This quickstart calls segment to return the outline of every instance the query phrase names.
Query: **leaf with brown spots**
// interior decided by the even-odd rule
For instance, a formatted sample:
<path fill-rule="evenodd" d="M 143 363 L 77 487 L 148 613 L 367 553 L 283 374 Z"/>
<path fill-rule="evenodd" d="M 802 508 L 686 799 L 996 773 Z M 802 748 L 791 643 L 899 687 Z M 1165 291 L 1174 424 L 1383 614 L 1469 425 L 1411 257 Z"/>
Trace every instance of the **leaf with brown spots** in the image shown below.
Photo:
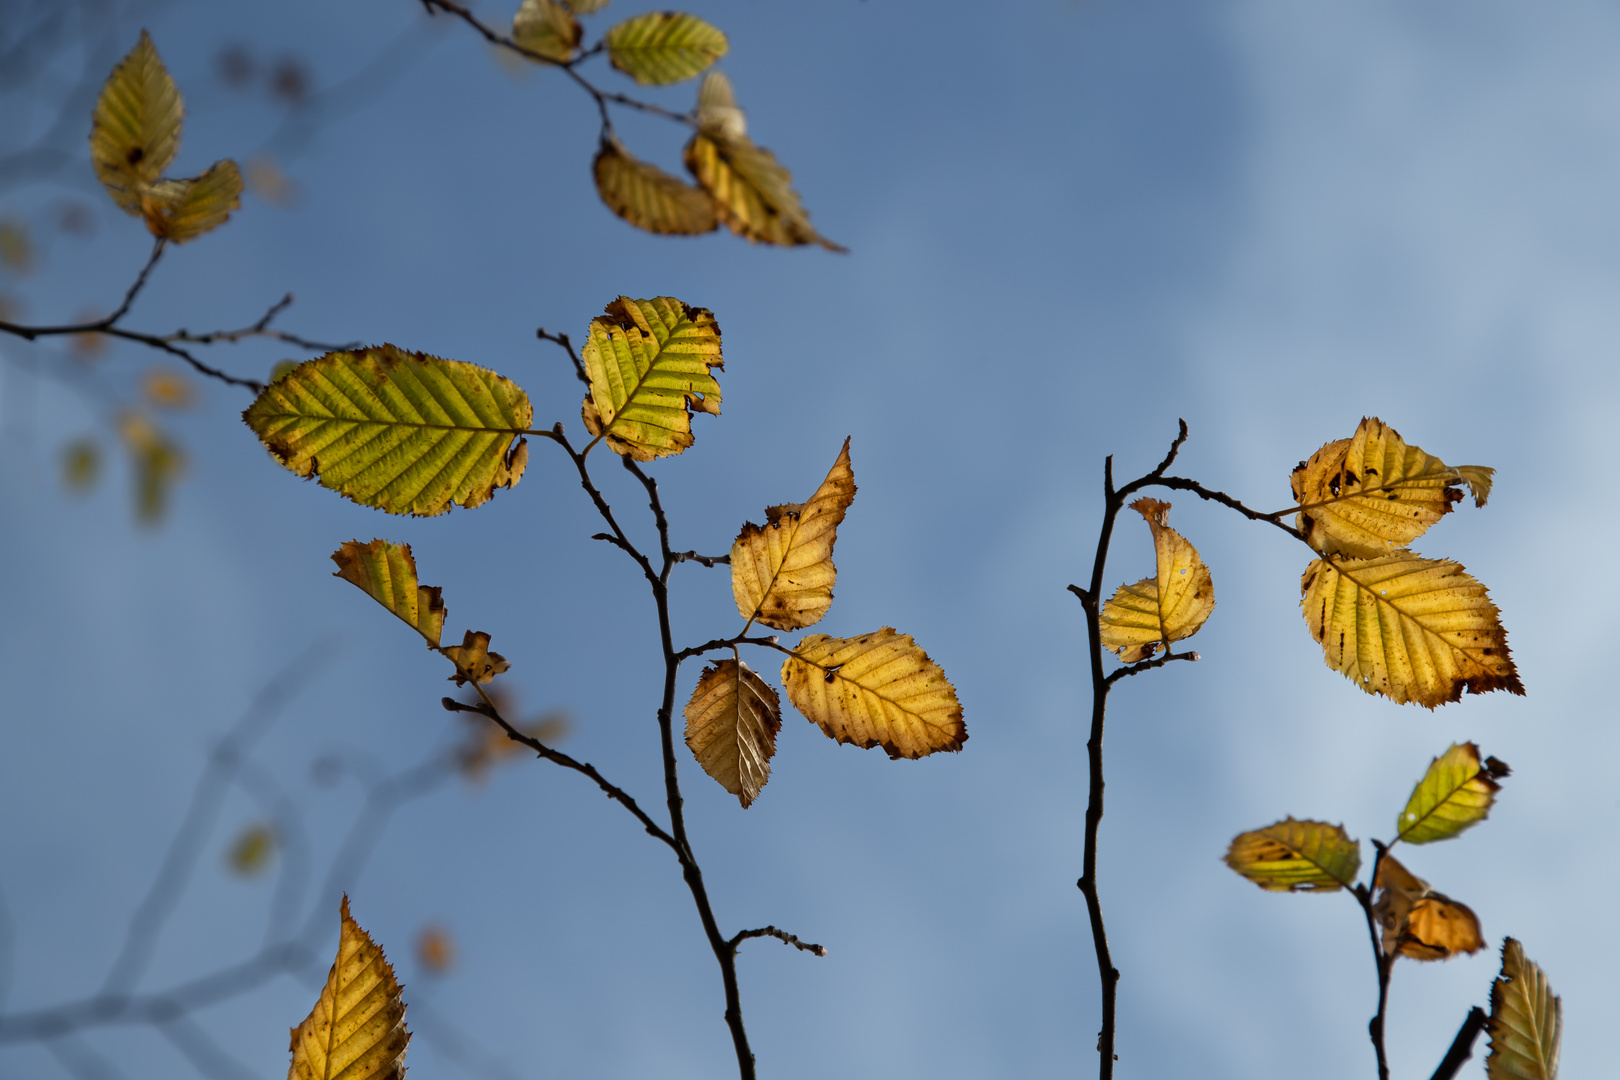
<path fill-rule="evenodd" d="M 440 588 L 420 585 L 416 565 L 410 545 L 375 539 L 363 545 L 357 540 L 344 543 L 330 558 L 339 568 L 334 575 L 352 583 L 420 634 L 431 648 L 439 648 L 446 612 Z"/>
<path fill-rule="evenodd" d="M 1493 982 L 1491 995 L 1492 1007 L 1488 1028 L 1490 1047 L 1486 1062 L 1488 1080 L 1556 1080 L 1559 1065 L 1562 1019 L 1560 997 L 1552 993 L 1549 981 L 1538 965 L 1526 958 L 1520 942 L 1510 937 L 1504 940 L 1500 976 Z"/>
<path fill-rule="evenodd" d="M 342 899 L 340 937 L 337 953 L 324 988 L 308 1017 L 291 1031 L 289 1080 L 401 1080 L 405 1073 L 404 1058 L 411 1035 L 406 1026 L 402 989 L 384 953 L 350 915 L 348 896 Z"/>
<path fill-rule="evenodd" d="M 1160 644 L 1168 645 L 1197 633 L 1215 607 L 1211 574 L 1192 544 L 1166 524 L 1170 503 L 1144 497 L 1130 504 L 1145 518 L 1153 534 L 1157 569 L 1156 576 L 1122 587 L 1104 604 L 1100 616 L 1101 642 L 1128 664 L 1151 658 Z"/>
<path fill-rule="evenodd" d="M 1331 892 L 1353 884 L 1360 865 L 1359 843 L 1349 838 L 1342 826 L 1290 817 L 1265 828 L 1240 834 L 1231 843 L 1225 861 L 1231 869 L 1268 891 L 1291 891 Z"/>
<path fill-rule="evenodd" d="M 640 462 L 680 453 L 694 442 L 690 422 L 692 410 L 719 415 L 722 390 L 710 369 L 724 369 L 720 331 L 712 313 L 669 296 L 640 301 L 621 296 L 593 321 L 580 356 L 591 386 L 582 406 L 582 418 L 589 433 L 606 441 L 611 450 Z"/>
<path fill-rule="evenodd" d="M 97 176 L 115 202 L 133 216 L 141 213 L 141 197 L 173 159 L 179 147 L 184 108 L 178 89 L 162 62 L 148 33 L 143 30 L 136 45 L 113 69 L 103 87 L 94 110 L 90 141 L 91 160 Z"/>
<path fill-rule="evenodd" d="M 789 699 L 797 709 L 833 739 L 867 748 L 882 746 L 892 758 L 919 758 L 942 750 L 959 751 L 967 735 L 957 694 L 941 668 L 908 636 L 885 626 L 874 633 L 840 639 L 818 634 L 804 637 L 782 666 L 782 680 Z"/>
<path fill-rule="evenodd" d="M 685 741 L 704 771 L 748 808 L 767 782 L 777 734 L 780 729 L 780 706 L 777 694 L 759 675 L 735 658 L 727 658 L 705 669 L 683 713 L 686 719 Z"/>
<path fill-rule="evenodd" d="M 614 136 L 609 135 L 602 143 L 593 163 L 593 173 L 598 193 L 608 208 L 633 226 L 659 235 L 696 235 L 714 231 L 719 223 L 715 202 L 707 192 L 685 183 L 653 165 L 631 156 Z"/>
<path fill-rule="evenodd" d="M 225 160 L 216 163 L 200 176 L 178 180 L 161 179 L 150 186 L 141 198 L 142 209 L 150 230 L 154 235 L 176 243 L 184 243 L 208 232 L 227 221 L 231 213 L 239 207 L 243 183 L 238 169 L 233 161 Z"/>
<path fill-rule="evenodd" d="M 1499 780 L 1509 775 L 1508 766 L 1493 757 L 1481 760 L 1477 745 L 1471 742 L 1453 745 L 1443 754 L 1433 760 L 1425 775 L 1414 789 L 1397 822 L 1398 839 L 1414 844 L 1423 844 L 1452 838 L 1486 818 L 1500 789 Z"/>
<path fill-rule="evenodd" d="M 1381 945 L 1386 955 L 1400 955 L 1423 961 L 1442 960 L 1457 954 L 1478 952 L 1484 945 L 1478 918 L 1470 908 L 1435 891 L 1424 881 L 1414 875 L 1393 857 L 1386 854 L 1381 861 L 1373 888 L 1381 891 L 1373 907 L 1374 918 L 1382 929 Z"/>
<path fill-rule="evenodd" d="M 489 650 L 491 636 L 485 632 L 467 630 L 462 645 L 445 647 L 438 650 L 456 665 L 457 673 L 447 678 L 462 687 L 469 682 L 487 684 L 497 675 L 509 670 L 510 664 L 502 655 Z"/>

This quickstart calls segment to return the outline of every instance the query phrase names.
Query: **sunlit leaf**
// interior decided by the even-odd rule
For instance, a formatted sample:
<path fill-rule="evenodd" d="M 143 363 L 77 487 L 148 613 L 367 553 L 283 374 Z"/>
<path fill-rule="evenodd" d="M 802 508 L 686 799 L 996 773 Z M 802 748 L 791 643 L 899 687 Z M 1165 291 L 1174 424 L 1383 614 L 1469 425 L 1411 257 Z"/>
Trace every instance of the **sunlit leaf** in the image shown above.
<path fill-rule="evenodd" d="M 767 507 L 765 527 L 746 522 L 731 548 L 730 569 L 734 596 L 741 617 L 780 630 L 797 630 L 819 622 L 830 606 L 837 572 L 831 558 L 837 530 L 856 493 L 846 439 L 837 459 L 822 484 L 806 503 Z"/>
<path fill-rule="evenodd" d="M 100 447 L 94 440 L 86 438 L 73 441 L 62 449 L 62 477 L 64 485 L 71 491 L 77 494 L 87 493 L 95 486 L 100 474 L 102 461 Z"/>
<path fill-rule="evenodd" d="M 737 105 L 733 87 L 728 77 L 721 71 L 710 71 L 704 78 L 699 90 L 696 115 L 700 130 L 711 137 L 726 140 L 741 140 L 747 138 L 746 116 Z"/>
<path fill-rule="evenodd" d="M 1398 838 L 1414 845 L 1449 839 L 1481 821 L 1488 815 L 1500 786 L 1497 780 L 1508 775 L 1508 768 L 1494 758 L 1481 760 L 1477 745 L 1471 742 L 1453 745 L 1443 754 L 1433 760 L 1425 775 L 1415 788 L 1398 820 Z"/>
<path fill-rule="evenodd" d="M 149 403 L 160 408 L 177 409 L 187 408 L 194 403 L 195 395 L 191 382 L 183 375 L 167 368 L 156 367 L 148 370 L 143 376 L 141 382 L 142 394 Z"/>
<path fill-rule="evenodd" d="M 1129 664 L 1153 657 L 1156 647 L 1195 635 L 1216 606 L 1210 572 L 1192 544 L 1166 524 L 1170 503 L 1143 497 L 1130 504 L 1147 522 L 1153 535 L 1157 576 L 1121 587 L 1103 606 L 1100 616 L 1101 643 Z"/>
<path fill-rule="evenodd" d="M 882 746 L 892 758 L 919 758 L 941 750 L 957 751 L 968 738 L 956 692 L 940 667 L 908 636 L 885 626 L 874 633 L 840 639 L 818 634 L 803 638 L 782 666 L 781 678 L 791 704 L 832 738 L 866 748 Z"/>
<path fill-rule="evenodd" d="M 687 184 L 653 165 L 630 156 L 615 137 L 611 136 L 602 143 L 593 163 L 593 174 L 598 192 L 604 203 L 616 214 L 634 226 L 660 235 L 694 235 L 714 231 L 719 223 L 715 202 L 707 192 Z"/>
<path fill-rule="evenodd" d="M 457 673 L 448 678 L 459 686 L 472 682 L 487 684 L 497 675 L 506 672 L 511 666 L 501 654 L 489 651 L 490 637 L 489 633 L 467 630 L 462 645 L 445 647 L 439 650 L 456 665 Z"/>
<path fill-rule="evenodd" d="M 254 876 L 266 869 L 278 845 L 276 833 L 272 826 L 262 822 L 249 825 L 240 832 L 229 848 L 226 858 L 227 865 L 232 872 L 243 877 Z"/>
<path fill-rule="evenodd" d="M 1500 976 L 1492 983 L 1492 1008 L 1487 1030 L 1491 1042 L 1485 1071 L 1490 1080 L 1556 1080 L 1559 1062 L 1562 1019 L 1561 998 L 1553 993 L 1545 975 L 1538 965 L 1526 958 L 1519 942 L 1511 937 L 1504 940 Z"/>
<path fill-rule="evenodd" d="M 621 297 L 606 307 L 606 314 L 593 320 L 581 356 L 591 385 L 581 411 L 586 428 L 594 436 L 604 437 L 612 450 L 641 462 L 679 453 L 692 444 L 690 409 L 719 415 L 721 390 L 710 369 L 723 367 L 720 330 L 711 312 L 666 296 L 644 301 Z"/>
<path fill-rule="evenodd" d="M 694 15 L 670 11 L 653 11 L 627 19 L 609 29 L 602 40 L 613 66 L 643 85 L 661 85 L 679 82 L 699 74 L 727 52 L 728 44 L 725 33 Z"/>
<path fill-rule="evenodd" d="M 334 575 L 354 584 L 421 635 L 430 647 L 439 647 L 446 613 L 440 587 L 423 586 L 418 582 L 417 568 L 410 546 L 379 539 L 374 539 L 365 545 L 356 540 L 344 543 L 330 558 L 339 568 Z"/>
<path fill-rule="evenodd" d="M 1329 443 L 1295 469 L 1291 478 L 1294 498 L 1301 508 L 1295 525 L 1317 552 L 1372 559 L 1405 547 L 1446 514 L 1463 498 L 1462 487 L 1467 486 L 1479 507 L 1487 501 L 1494 470 L 1476 466 L 1455 468 L 1403 441 L 1399 434 L 1375 418 L 1363 419 L 1354 437 Z"/>
<path fill-rule="evenodd" d="M 582 36 L 582 28 L 567 6 L 557 0 L 524 0 L 513 20 L 512 39 L 523 48 L 555 62 L 566 63 L 572 58 Z"/>
<path fill-rule="evenodd" d="M 1456 954 L 1476 952 L 1484 946 L 1478 919 L 1470 908 L 1435 891 L 1424 881 L 1414 875 L 1392 856 L 1385 854 L 1381 860 L 1373 889 L 1382 890 L 1373 907 L 1374 916 L 1382 929 L 1381 942 L 1385 955 L 1396 954 L 1423 961 L 1447 959 Z"/>
<path fill-rule="evenodd" d="M 155 182 L 177 153 L 184 110 L 180 95 L 157 53 L 147 32 L 143 30 L 137 44 L 114 68 L 104 85 L 94 111 L 90 140 L 91 158 L 96 174 L 116 203 L 134 216 L 142 213 L 141 200 L 148 187 Z"/>
<path fill-rule="evenodd" d="M 404 1080 L 404 1058 L 409 1040 L 401 988 L 383 952 L 350 915 L 347 895 L 342 902 L 340 939 L 336 958 L 322 992 L 308 1017 L 291 1031 L 291 1080 Z"/>
<path fill-rule="evenodd" d="M 750 806 L 770 777 L 769 761 L 774 754 L 776 734 L 780 729 L 780 704 L 776 692 L 756 673 L 734 658 L 727 658 L 705 669 L 683 713 L 686 719 L 685 741 L 704 771 L 738 799 L 743 807 Z"/>
<path fill-rule="evenodd" d="M 1269 891 L 1333 891 L 1353 884 L 1360 865 L 1359 843 L 1349 837 L 1341 826 L 1289 817 L 1268 827 L 1241 834 L 1233 840 L 1225 857 L 1227 865 L 1242 876 Z"/>
<path fill-rule="evenodd" d="M 434 516 L 456 505 L 475 507 L 487 501 L 497 488 L 509 488 L 519 481 L 527 464 L 527 440 L 513 437 L 528 429 L 533 414 L 528 398 L 515 383 L 482 367 L 383 345 L 358 352 L 335 352 L 310 360 L 268 385 L 242 417 L 285 467 L 357 502 L 393 513 Z"/>
<path fill-rule="evenodd" d="M 455 955 L 454 942 L 445 928 L 437 925 L 428 925 L 421 930 L 417 938 L 416 949 L 418 962 L 424 971 L 433 975 L 443 975 L 454 965 Z"/>
<path fill-rule="evenodd" d="M 1508 649 L 1505 631 L 1485 588 L 1454 561 L 1426 559 L 1404 551 L 1377 559 L 1314 559 L 1301 578 L 1302 610 L 1313 638 L 1323 646 L 1326 662 L 1368 693 L 1383 695 L 1398 703 L 1414 702 L 1430 708 L 1459 699 L 1465 689 L 1475 694 L 1502 689 L 1521 696 L 1524 691 Z"/>
<path fill-rule="evenodd" d="M 735 233 L 751 241 L 790 246 L 814 243 L 838 252 L 845 249 L 821 236 L 812 226 L 798 194 L 791 188 L 791 173 L 778 163 L 772 152 L 744 138 L 726 138 L 713 133 L 699 133 L 688 143 L 684 156 L 686 166 L 701 187 L 714 197 L 721 221 Z"/>

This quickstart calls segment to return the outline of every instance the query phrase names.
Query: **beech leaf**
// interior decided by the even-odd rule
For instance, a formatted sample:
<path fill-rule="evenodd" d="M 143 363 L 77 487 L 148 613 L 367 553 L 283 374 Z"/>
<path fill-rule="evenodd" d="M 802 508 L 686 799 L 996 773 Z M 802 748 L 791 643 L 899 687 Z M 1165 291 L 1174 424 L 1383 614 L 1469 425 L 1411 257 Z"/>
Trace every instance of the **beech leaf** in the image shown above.
<path fill-rule="evenodd" d="M 684 153 L 685 165 L 701 187 L 714 197 L 721 221 L 736 234 L 754 242 L 791 246 L 816 244 L 840 253 L 846 249 L 820 235 L 812 226 L 798 194 L 791 186 L 792 174 L 779 163 L 772 152 L 743 137 L 731 139 L 700 133 L 689 142 Z"/>
<path fill-rule="evenodd" d="M 1167 644 L 1195 635 L 1212 612 L 1215 605 L 1211 574 L 1192 544 L 1166 524 L 1170 503 L 1144 497 L 1130 504 L 1146 519 L 1153 536 L 1157 569 L 1156 576 L 1122 587 L 1104 605 L 1099 618 L 1102 645 L 1117 653 L 1124 662 L 1132 663 L 1150 659 L 1160 643 Z"/>
<path fill-rule="evenodd" d="M 720 224 L 714 200 L 707 192 L 686 183 L 651 164 L 632 157 L 614 136 L 609 136 L 601 145 L 593 163 L 593 173 L 598 193 L 609 209 L 635 227 L 660 235 L 695 235 L 714 231 Z"/>
<path fill-rule="evenodd" d="M 712 71 L 706 75 L 699 89 L 696 116 L 700 130 L 713 137 L 732 140 L 744 139 L 747 133 L 746 116 L 737 105 L 734 90 L 728 77 L 721 71 Z"/>
<path fill-rule="evenodd" d="M 1554 994 L 1542 969 L 1525 957 L 1520 942 L 1508 936 L 1504 941 L 1500 974 L 1491 987 L 1492 1010 L 1487 1030 L 1491 1046 L 1486 1061 L 1486 1072 L 1490 1080 L 1557 1080 L 1562 1022 L 1561 998 Z"/>
<path fill-rule="evenodd" d="M 1486 818 L 1500 788 L 1499 779 L 1509 774 L 1508 767 L 1493 757 L 1481 760 L 1477 744 L 1470 743 L 1454 744 L 1443 754 L 1433 760 L 1425 775 L 1414 789 L 1397 822 L 1398 839 L 1415 845 L 1453 838 Z"/>
<path fill-rule="evenodd" d="M 419 633 L 430 647 L 439 647 L 446 613 L 440 587 L 423 586 L 418 581 L 416 564 L 410 546 L 379 539 L 374 539 L 365 545 L 356 540 L 347 542 L 330 557 L 339 569 L 334 575 L 354 584 Z"/>
<path fill-rule="evenodd" d="M 406 1026 L 402 990 L 384 953 L 350 915 L 348 897 L 344 896 L 341 908 L 341 929 L 337 955 L 321 994 L 307 1018 L 291 1031 L 289 1080 L 401 1080 L 405 1073 L 404 1058 L 411 1035 Z"/>
<path fill-rule="evenodd" d="M 1224 860 L 1231 869 L 1268 891 L 1290 891 L 1330 892 L 1353 884 L 1360 865 L 1359 843 L 1348 837 L 1342 826 L 1289 817 L 1265 828 L 1240 834 L 1231 843 Z"/>
<path fill-rule="evenodd" d="M 184 112 L 183 101 L 174 82 L 159 57 L 148 33 L 143 30 L 136 45 L 113 69 L 101 90 L 93 115 L 90 143 L 92 163 L 97 176 L 115 202 L 130 214 L 141 214 L 141 197 L 173 159 L 178 149 Z"/>
<path fill-rule="evenodd" d="M 817 623 L 830 607 L 837 572 L 831 558 L 837 530 L 856 493 L 846 439 L 836 461 L 820 486 L 806 503 L 767 507 L 765 527 L 746 522 L 730 551 L 731 584 L 740 616 L 779 630 L 797 630 Z"/>
<path fill-rule="evenodd" d="M 582 29 L 568 6 L 556 0 L 524 0 L 513 20 L 512 38 L 519 46 L 555 63 L 565 63 L 572 59 L 583 33 Z"/>
<path fill-rule="evenodd" d="M 669 11 L 653 11 L 627 19 L 608 30 L 602 40 L 613 66 L 643 85 L 673 84 L 695 76 L 727 53 L 728 43 L 724 33 L 698 17 L 685 13 Z"/>
<path fill-rule="evenodd" d="M 681 453 L 692 441 L 690 410 L 720 414 L 721 388 L 709 369 L 723 367 L 720 331 L 712 313 L 667 296 L 643 301 L 620 297 L 592 322 L 581 356 L 591 386 L 582 406 L 582 418 L 590 434 L 605 439 L 612 450 L 640 462 Z"/>
<path fill-rule="evenodd" d="M 777 694 L 759 675 L 735 658 L 727 658 L 705 669 L 684 711 L 686 722 L 685 741 L 704 771 L 738 799 L 744 808 L 751 804 L 769 779 L 769 762 L 775 751 L 775 740 L 780 728 L 780 704 Z"/>
<path fill-rule="evenodd" d="M 141 197 L 142 211 L 152 234 L 179 244 L 202 235 L 224 223 L 239 205 L 243 185 L 239 170 L 233 161 L 224 160 L 216 163 L 200 176 L 188 179 L 155 181 Z"/>
<path fill-rule="evenodd" d="M 1470 908 L 1435 891 L 1424 881 L 1414 875 L 1393 857 L 1387 854 L 1382 858 L 1373 888 L 1382 891 L 1373 907 L 1374 916 L 1382 929 L 1381 945 L 1386 955 L 1398 954 L 1422 961 L 1443 960 L 1459 953 L 1473 953 L 1484 947 L 1478 918 Z"/>
<path fill-rule="evenodd" d="M 781 668 L 784 689 L 794 707 L 836 741 L 868 748 L 880 746 L 893 758 L 919 758 L 942 750 L 957 751 L 968 738 L 956 692 L 944 673 L 910 637 L 884 626 L 875 632 L 850 638 L 833 638 L 820 634 L 804 637 Z"/>
<path fill-rule="evenodd" d="M 488 650 L 491 639 L 489 633 L 467 630 L 462 645 L 443 647 L 440 651 L 456 665 L 457 674 L 447 677 L 459 686 L 472 682 L 487 684 L 497 675 L 506 672 L 511 664 L 500 654 Z"/>

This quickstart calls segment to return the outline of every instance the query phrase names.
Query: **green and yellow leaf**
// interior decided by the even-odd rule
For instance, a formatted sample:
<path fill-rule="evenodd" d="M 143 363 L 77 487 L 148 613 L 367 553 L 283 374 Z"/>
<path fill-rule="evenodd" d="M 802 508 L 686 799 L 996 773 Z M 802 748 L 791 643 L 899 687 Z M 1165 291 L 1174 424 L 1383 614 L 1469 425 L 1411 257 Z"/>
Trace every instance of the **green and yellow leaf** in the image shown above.
<path fill-rule="evenodd" d="M 142 214 L 141 198 L 173 159 L 178 148 L 184 111 L 181 95 L 162 62 L 147 32 L 143 30 L 137 44 L 113 69 L 103 87 L 94 110 L 90 142 L 92 163 L 97 176 L 115 202 L 132 215 Z"/>
<path fill-rule="evenodd" d="M 696 116 L 700 130 L 711 137 L 722 140 L 744 140 L 747 134 L 746 115 L 737 105 L 733 88 L 728 76 L 719 71 L 711 71 L 705 77 L 699 88 Z"/>
<path fill-rule="evenodd" d="M 613 66 L 643 85 L 666 85 L 694 77 L 727 53 L 728 43 L 724 33 L 696 16 L 674 11 L 653 11 L 627 19 L 608 30 L 603 40 Z"/>
<path fill-rule="evenodd" d="M 1406 551 L 1376 559 L 1314 559 L 1301 579 L 1302 610 L 1313 638 L 1323 647 L 1326 662 L 1369 694 L 1381 694 L 1398 703 L 1414 702 L 1430 708 L 1459 699 L 1464 690 L 1477 694 L 1502 689 L 1521 696 L 1524 691 L 1508 649 L 1505 630 L 1484 586 L 1451 561 L 1426 559 Z"/>
<path fill-rule="evenodd" d="M 1561 1038 L 1561 998 L 1553 993 L 1545 975 L 1538 965 L 1526 958 L 1518 941 L 1508 936 L 1504 941 L 1500 975 L 1492 984 L 1492 1008 L 1487 1030 L 1491 1046 L 1486 1061 L 1486 1072 L 1490 1080 L 1557 1080 Z"/>
<path fill-rule="evenodd" d="M 955 690 L 940 667 L 908 636 L 885 626 L 874 633 L 840 639 L 818 634 L 804 637 L 783 665 L 781 675 L 788 698 L 795 707 L 833 739 L 867 748 L 881 746 L 893 758 L 919 758 L 941 750 L 957 751 L 968 738 Z"/>
<path fill-rule="evenodd" d="M 707 192 L 687 184 L 653 165 L 631 156 L 613 135 L 602 142 L 593 164 L 593 174 L 599 195 L 610 210 L 634 226 L 659 235 L 695 235 L 714 231 L 719 223 L 715 202 Z"/>
<path fill-rule="evenodd" d="M 702 768 L 727 791 L 738 797 L 744 809 L 752 803 L 768 780 L 776 736 L 780 728 L 780 706 L 777 694 L 759 675 L 735 658 L 727 658 L 705 669 L 684 712 L 686 722 L 685 741 Z"/>
<path fill-rule="evenodd" d="M 447 678 L 462 687 L 469 682 L 487 684 L 497 675 L 509 670 L 510 664 L 502 655 L 489 650 L 491 638 L 488 633 L 467 630 L 462 645 L 445 647 L 439 650 L 456 665 L 457 673 Z"/>
<path fill-rule="evenodd" d="M 1453 745 L 1443 754 L 1433 760 L 1425 775 L 1414 789 L 1397 822 L 1399 839 L 1416 845 L 1452 838 L 1481 821 L 1488 815 L 1500 786 L 1499 779 L 1510 774 L 1507 766 L 1494 758 L 1481 759 L 1477 745 L 1471 742 Z"/>
<path fill-rule="evenodd" d="M 202 235 L 224 223 L 239 205 L 243 185 L 239 170 L 233 161 L 227 159 L 216 163 L 200 176 L 182 180 L 158 180 L 148 187 L 141 197 L 141 208 L 149 229 L 156 236 L 177 243 L 183 243 Z"/>
<path fill-rule="evenodd" d="M 419 583 L 413 554 L 409 545 L 375 539 L 363 545 L 357 540 L 344 543 L 331 557 L 339 570 L 333 575 L 351 582 L 420 634 L 431 648 L 440 646 L 446 611 L 439 587 L 424 586 Z"/>
<path fill-rule="evenodd" d="M 308 1017 L 291 1031 L 291 1080 L 404 1080 L 404 1058 L 409 1040 L 401 988 L 382 950 L 351 917 L 347 896 L 342 901 L 340 938 L 337 955 L 324 988 Z"/>
<path fill-rule="evenodd" d="M 591 435 L 605 439 L 613 451 L 641 462 L 678 453 L 692 444 L 690 410 L 720 414 L 721 389 L 709 369 L 723 368 L 720 331 L 712 313 L 667 296 L 643 301 L 623 297 L 606 307 L 606 315 L 593 320 L 581 356 L 591 386 L 581 410 L 585 426 Z"/>
<path fill-rule="evenodd" d="M 1381 860 L 1373 888 L 1382 891 L 1373 907 L 1373 914 L 1382 929 L 1381 944 L 1386 955 L 1401 955 L 1421 961 L 1443 960 L 1459 953 L 1475 953 L 1484 946 L 1478 918 L 1470 908 L 1434 890 L 1387 853 Z"/>
<path fill-rule="evenodd" d="M 1130 504 L 1146 519 L 1153 536 L 1156 561 L 1156 577 L 1121 587 L 1104 605 L 1099 617 L 1102 644 L 1129 664 L 1151 658 L 1160 643 L 1167 645 L 1194 635 L 1211 614 L 1215 605 L 1211 574 L 1192 544 L 1166 524 L 1170 503 L 1144 497 Z"/>
<path fill-rule="evenodd" d="M 815 243 L 835 252 L 847 250 L 821 236 L 812 226 L 798 194 L 791 188 L 792 174 L 778 163 L 772 152 L 744 138 L 728 139 L 700 133 L 687 145 L 684 156 L 686 166 L 700 186 L 714 197 L 721 221 L 736 234 L 754 242 L 791 246 Z"/>
<path fill-rule="evenodd" d="M 837 529 L 856 493 L 846 439 L 837 459 L 822 484 L 806 503 L 767 507 L 765 527 L 746 522 L 731 548 L 730 563 L 733 593 L 741 617 L 780 630 L 798 630 L 818 622 L 830 607 L 836 575 L 832 554 Z"/>
<path fill-rule="evenodd" d="M 1476 466 L 1453 467 L 1402 440 L 1399 434 L 1375 418 L 1363 418 L 1354 437 L 1329 443 L 1295 469 L 1290 480 L 1299 511 L 1295 523 L 1305 540 L 1320 553 L 1372 559 L 1406 547 L 1462 500 L 1464 485 L 1472 492 L 1477 506 L 1486 505 L 1494 469 Z"/>
<path fill-rule="evenodd" d="M 455 505 L 474 507 L 486 502 L 497 488 L 510 488 L 520 480 L 527 462 L 527 441 L 517 436 L 529 427 L 533 412 L 527 397 L 515 383 L 481 367 L 384 345 L 356 352 L 334 352 L 305 362 L 269 385 L 242 416 L 285 467 L 359 503 L 397 514 L 435 516 Z"/>
<path fill-rule="evenodd" d="M 572 59 L 584 32 L 568 6 L 556 0 L 524 0 L 513 20 L 512 39 L 519 46 L 547 60 L 558 63 L 566 63 Z"/>
<path fill-rule="evenodd" d="M 1333 891 L 1353 884 L 1360 865 L 1359 843 L 1346 835 L 1342 826 L 1289 817 L 1265 828 L 1240 834 L 1231 843 L 1225 861 L 1234 871 L 1267 891 Z"/>

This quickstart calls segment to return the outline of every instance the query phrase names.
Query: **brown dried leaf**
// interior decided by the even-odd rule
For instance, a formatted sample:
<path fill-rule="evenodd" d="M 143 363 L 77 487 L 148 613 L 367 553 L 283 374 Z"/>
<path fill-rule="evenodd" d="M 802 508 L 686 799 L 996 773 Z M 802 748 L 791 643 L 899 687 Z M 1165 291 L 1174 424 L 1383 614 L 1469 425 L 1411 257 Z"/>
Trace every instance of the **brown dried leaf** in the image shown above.
<path fill-rule="evenodd" d="M 1397 954 L 1424 961 L 1448 959 L 1456 953 L 1475 953 L 1484 946 L 1478 918 L 1470 908 L 1435 891 L 1424 881 L 1414 875 L 1393 857 L 1386 854 L 1381 860 L 1374 888 L 1383 890 L 1374 905 L 1374 915 L 1382 929 L 1382 946 L 1386 955 Z"/>
<path fill-rule="evenodd" d="M 489 633 L 467 630 L 464 635 L 463 645 L 445 647 L 439 650 L 457 666 L 457 673 L 448 678 L 459 686 L 466 685 L 469 681 L 486 685 L 497 675 L 509 670 L 511 664 L 500 654 L 489 651 L 490 637 Z"/>
<path fill-rule="evenodd" d="M 705 669 L 683 714 L 686 719 L 685 741 L 704 771 L 739 800 L 744 809 L 752 803 L 769 779 L 769 762 L 775 751 L 775 738 L 780 729 L 780 704 L 777 694 L 759 675 L 735 658 L 727 658 Z"/>

